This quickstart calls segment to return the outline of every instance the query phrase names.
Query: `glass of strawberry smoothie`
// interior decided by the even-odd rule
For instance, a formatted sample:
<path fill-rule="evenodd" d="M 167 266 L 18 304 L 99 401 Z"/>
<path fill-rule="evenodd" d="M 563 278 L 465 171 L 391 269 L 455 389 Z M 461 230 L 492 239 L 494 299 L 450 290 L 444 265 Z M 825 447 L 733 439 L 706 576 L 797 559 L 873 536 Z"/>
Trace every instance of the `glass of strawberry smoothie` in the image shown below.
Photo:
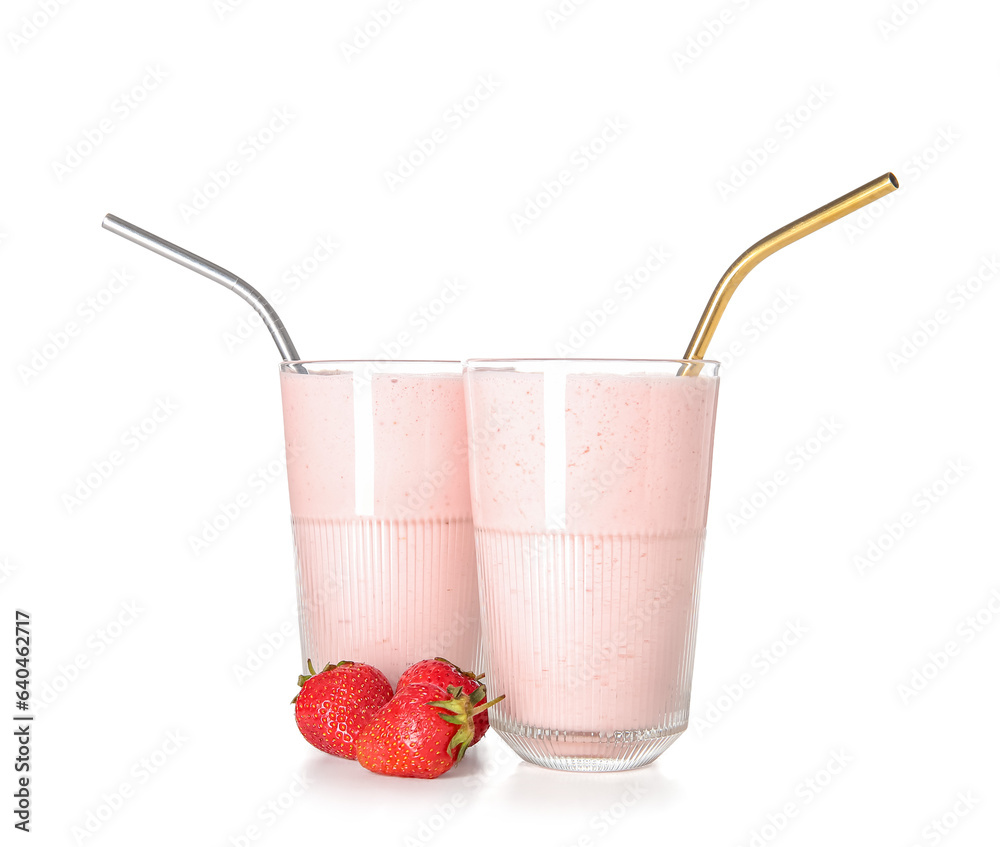
<path fill-rule="evenodd" d="M 479 638 L 479 612 L 469 484 L 463 379 L 460 362 L 295 361 L 282 363 L 280 374 L 292 523 L 297 567 L 302 660 L 311 659 L 315 667 L 345 659 L 369 663 L 380 669 L 393 685 L 407 665 L 429 657 L 444 656 L 463 667 L 472 667 Z"/>
<path fill-rule="evenodd" d="M 612 771 L 639 767 L 655 759 L 684 731 L 688 722 L 699 587 L 709 493 L 718 384 L 718 363 L 652 360 L 479 360 L 466 362 L 471 487 L 488 688 L 507 697 L 491 710 L 491 726 L 527 761 L 551 768 L 580 771 Z"/>

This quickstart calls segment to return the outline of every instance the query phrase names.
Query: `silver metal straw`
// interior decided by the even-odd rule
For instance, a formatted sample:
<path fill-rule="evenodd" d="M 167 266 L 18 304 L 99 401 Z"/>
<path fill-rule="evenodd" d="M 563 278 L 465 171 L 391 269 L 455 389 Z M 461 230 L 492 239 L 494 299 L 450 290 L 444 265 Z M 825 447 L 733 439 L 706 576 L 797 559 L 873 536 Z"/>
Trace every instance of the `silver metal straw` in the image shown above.
<path fill-rule="evenodd" d="M 107 214 L 101 224 L 104 228 L 143 247 L 202 275 L 233 291 L 251 305 L 261 317 L 285 361 L 301 360 L 294 345 L 277 313 L 260 293 L 241 278 L 219 266 L 111 214 Z"/>

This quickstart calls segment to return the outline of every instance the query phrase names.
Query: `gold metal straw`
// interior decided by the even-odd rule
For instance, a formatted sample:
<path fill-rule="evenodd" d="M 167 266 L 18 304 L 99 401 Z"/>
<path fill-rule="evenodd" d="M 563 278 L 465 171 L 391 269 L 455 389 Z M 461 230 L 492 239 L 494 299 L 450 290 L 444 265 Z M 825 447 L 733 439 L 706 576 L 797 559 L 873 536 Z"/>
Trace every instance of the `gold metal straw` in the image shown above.
<path fill-rule="evenodd" d="M 739 284 L 750 271 L 764 259 L 787 245 L 896 190 L 899 185 L 895 176 L 890 172 L 809 213 L 779 229 L 757 242 L 736 259 L 722 277 L 711 296 L 684 355 L 685 359 L 703 359 L 725 308 Z M 682 369 L 682 373 L 699 372 L 701 366 L 689 365 Z"/>

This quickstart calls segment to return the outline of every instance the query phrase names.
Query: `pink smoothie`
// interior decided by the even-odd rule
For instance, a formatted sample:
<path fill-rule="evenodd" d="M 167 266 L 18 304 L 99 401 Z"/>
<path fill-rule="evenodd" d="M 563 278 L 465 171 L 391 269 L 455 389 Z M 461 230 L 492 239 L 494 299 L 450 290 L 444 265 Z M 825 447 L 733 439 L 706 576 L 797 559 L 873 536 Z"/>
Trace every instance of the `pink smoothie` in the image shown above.
<path fill-rule="evenodd" d="M 344 371 L 295 373 L 284 367 L 281 382 L 292 523 L 296 551 L 303 664 L 310 657 L 315 665 L 347 659 L 375 664 L 394 684 L 404 668 L 419 659 L 442 655 L 466 668 L 472 665 L 479 636 L 479 614 L 467 463 L 467 443 L 463 386 L 460 373 L 353 373 Z"/>
<path fill-rule="evenodd" d="M 565 756 L 619 756 L 623 747 L 636 747 L 635 755 L 658 754 L 687 726 L 700 569 L 705 534 L 718 378 L 679 376 L 672 373 L 569 375 L 564 378 L 505 370 L 478 370 L 467 375 L 467 398 L 473 442 L 472 487 L 491 690 L 507 694 L 492 721 L 508 741 L 531 759 Z"/>

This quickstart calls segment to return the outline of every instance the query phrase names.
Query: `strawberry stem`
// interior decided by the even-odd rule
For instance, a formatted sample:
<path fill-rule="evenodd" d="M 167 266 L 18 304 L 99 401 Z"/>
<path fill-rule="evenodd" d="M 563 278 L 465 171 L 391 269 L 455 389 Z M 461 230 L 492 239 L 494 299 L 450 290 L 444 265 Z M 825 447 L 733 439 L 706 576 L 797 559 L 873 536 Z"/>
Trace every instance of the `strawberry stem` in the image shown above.
<path fill-rule="evenodd" d="M 309 679 L 316 675 L 314 668 L 310 659 L 307 658 L 307 666 L 308 674 L 299 675 L 297 682 L 298 685 L 301 689 Z M 290 703 L 294 704 L 297 700 L 299 695 L 297 693 Z"/>
<path fill-rule="evenodd" d="M 301 688 L 312 678 L 318 675 L 314 668 L 311 658 L 307 658 L 307 667 L 308 673 L 300 675 L 297 680 L 297 684 Z M 335 664 L 330 662 L 325 665 L 320 673 L 323 673 L 337 667 L 356 664 L 352 661 L 345 660 Z M 297 694 L 290 703 L 294 704 L 297 700 L 299 695 Z"/>
<path fill-rule="evenodd" d="M 469 695 L 464 693 L 459 686 L 448 686 L 447 691 L 452 699 L 444 701 L 430 701 L 429 706 L 446 710 L 437 713 L 442 720 L 458 726 L 447 747 L 447 753 L 455 752 L 455 763 L 461 761 L 474 736 L 475 730 L 473 722 L 473 717 L 477 711 L 473 706 Z"/>
<path fill-rule="evenodd" d="M 475 707 L 471 713 L 474 716 L 484 712 L 491 707 L 504 699 L 506 695 L 504 694 L 492 700 L 485 704 Z"/>

